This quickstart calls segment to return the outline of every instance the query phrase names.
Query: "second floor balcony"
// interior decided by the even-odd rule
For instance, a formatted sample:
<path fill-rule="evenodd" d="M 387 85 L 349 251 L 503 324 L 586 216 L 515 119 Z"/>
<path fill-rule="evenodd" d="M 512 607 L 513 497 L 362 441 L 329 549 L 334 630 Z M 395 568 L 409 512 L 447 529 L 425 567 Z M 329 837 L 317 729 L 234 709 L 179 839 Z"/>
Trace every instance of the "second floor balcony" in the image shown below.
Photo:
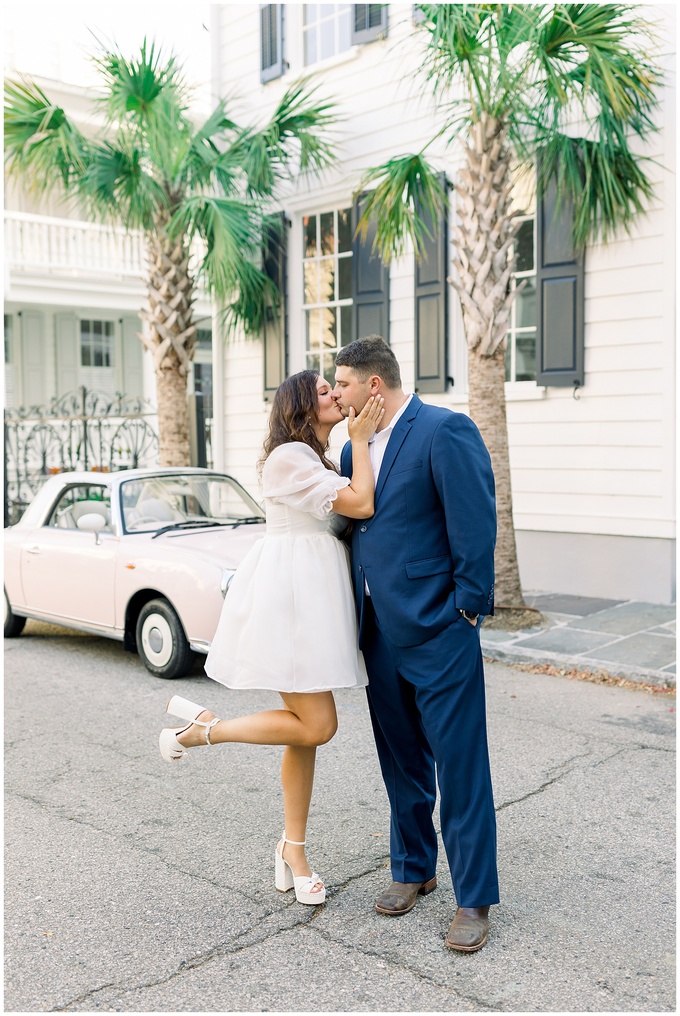
<path fill-rule="evenodd" d="M 129 231 L 122 227 L 15 211 L 5 211 L 5 271 L 24 278 L 50 279 L 52 286 L 61 278 L 70 285 L 79 278 L 91 283 L 100 278 L 102 283 L 115 282 L 137 288 L 145 272 L 146 257 L 144 237 L 141 231 Z M 199 241 L 192 245 L 192 261 L 195 268 L 203 252 Z"/>

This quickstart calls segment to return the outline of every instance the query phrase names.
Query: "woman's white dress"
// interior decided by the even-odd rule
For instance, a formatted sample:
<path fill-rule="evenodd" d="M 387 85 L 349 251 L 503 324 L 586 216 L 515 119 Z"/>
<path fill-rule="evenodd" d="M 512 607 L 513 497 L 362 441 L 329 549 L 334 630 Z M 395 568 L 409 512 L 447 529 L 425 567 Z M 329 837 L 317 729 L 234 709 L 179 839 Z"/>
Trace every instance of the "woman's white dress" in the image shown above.
<path fill-rule="evenodd" d="M 356 613 L 352 592 L 347 549 L 332 533 L 332 506 L 339 490 L 351 481 L 326 468 L 308 444 L 293 442 L 277 447 L 265 461 L 262 474 L 263 503 L 266 511 L 266 535 L 251 548 L 236 572 L 226 596 L 218 627 L 205 664 L 207 676 L 231 688 L 269 689 L 286 692 L 316 692 L 368 684 L 363 657 L 358 648 Z"/>

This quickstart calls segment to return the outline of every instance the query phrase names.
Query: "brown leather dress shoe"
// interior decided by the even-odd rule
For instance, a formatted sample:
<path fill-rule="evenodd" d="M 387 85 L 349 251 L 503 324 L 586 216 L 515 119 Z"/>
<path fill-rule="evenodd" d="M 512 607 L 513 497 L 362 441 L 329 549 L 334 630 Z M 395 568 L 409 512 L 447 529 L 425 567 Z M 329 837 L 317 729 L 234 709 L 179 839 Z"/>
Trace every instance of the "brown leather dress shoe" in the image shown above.
<path fill-rule="evenodd" d="M 489 905 L 484 907 L 470 908 L 459 907 L 449 929 L 446 939 L 446 946 L 452 949 L 465 952 L 472 952 L 481 949 L 488 942 L 488 921 Z"/>
<path fill-rule="evenodd" d="M 393 881 L 389 888 L 375 900 L 375 910 L 379 913 L 391 916 L 401 916 L 411 911 L 416 904 L 418 895 L 426 895 L 436 889 L 437 883 L 436 876 L 425 882 L 404 883 Z"/>

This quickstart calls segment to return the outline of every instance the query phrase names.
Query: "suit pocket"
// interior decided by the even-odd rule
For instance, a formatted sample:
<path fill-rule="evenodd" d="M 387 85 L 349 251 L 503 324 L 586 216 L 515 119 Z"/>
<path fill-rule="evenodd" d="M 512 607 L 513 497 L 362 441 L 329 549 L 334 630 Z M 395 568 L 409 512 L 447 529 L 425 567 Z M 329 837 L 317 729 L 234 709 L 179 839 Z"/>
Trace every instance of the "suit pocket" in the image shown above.
<path fill-rule="evenodd" d="M 395 464 L 391 471 L 391 475 L 396 475 L 410 472 L 422 468 L 422 460 L 418 460 L 399 467 Z"/>
<path fill-rule="evenodd" d="M 406 563 L 406 572 L 409 579 L 415 579 L 445 573 L 453 573 L 453 563 L 451 557 L 447 556 L 432 558 Z"/>

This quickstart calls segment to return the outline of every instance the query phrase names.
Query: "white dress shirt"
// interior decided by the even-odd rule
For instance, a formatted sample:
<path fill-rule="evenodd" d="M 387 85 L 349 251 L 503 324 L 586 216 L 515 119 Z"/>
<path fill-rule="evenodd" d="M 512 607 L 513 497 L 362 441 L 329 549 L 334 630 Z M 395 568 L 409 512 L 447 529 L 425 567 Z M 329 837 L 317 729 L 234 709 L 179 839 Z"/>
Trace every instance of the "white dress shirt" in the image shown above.
<path fill-rule="evenodd" d="M 388 442 L 394 427 L 402 415 L 406 410 L 413 396 L 410 394 L 404 403 L 395 414 L 387 427 L 375 433 L 368 443 L 370 458 L 376 484 Z"/>
<path fill-rule="evenodd" d="M 388 443 L 395 425 L 406 410 L 412 398 L 412 394 L 410 394 L 405 402 L 395 414 L 389 425 L 382 430 L 375 433 L 368 443 L 370 459 L 372 465 L 375 481 L 377 486 L 378 477 Z M 366 595 L 370 596 L 370 591 L 366 579 L 364 579 Z"/>

